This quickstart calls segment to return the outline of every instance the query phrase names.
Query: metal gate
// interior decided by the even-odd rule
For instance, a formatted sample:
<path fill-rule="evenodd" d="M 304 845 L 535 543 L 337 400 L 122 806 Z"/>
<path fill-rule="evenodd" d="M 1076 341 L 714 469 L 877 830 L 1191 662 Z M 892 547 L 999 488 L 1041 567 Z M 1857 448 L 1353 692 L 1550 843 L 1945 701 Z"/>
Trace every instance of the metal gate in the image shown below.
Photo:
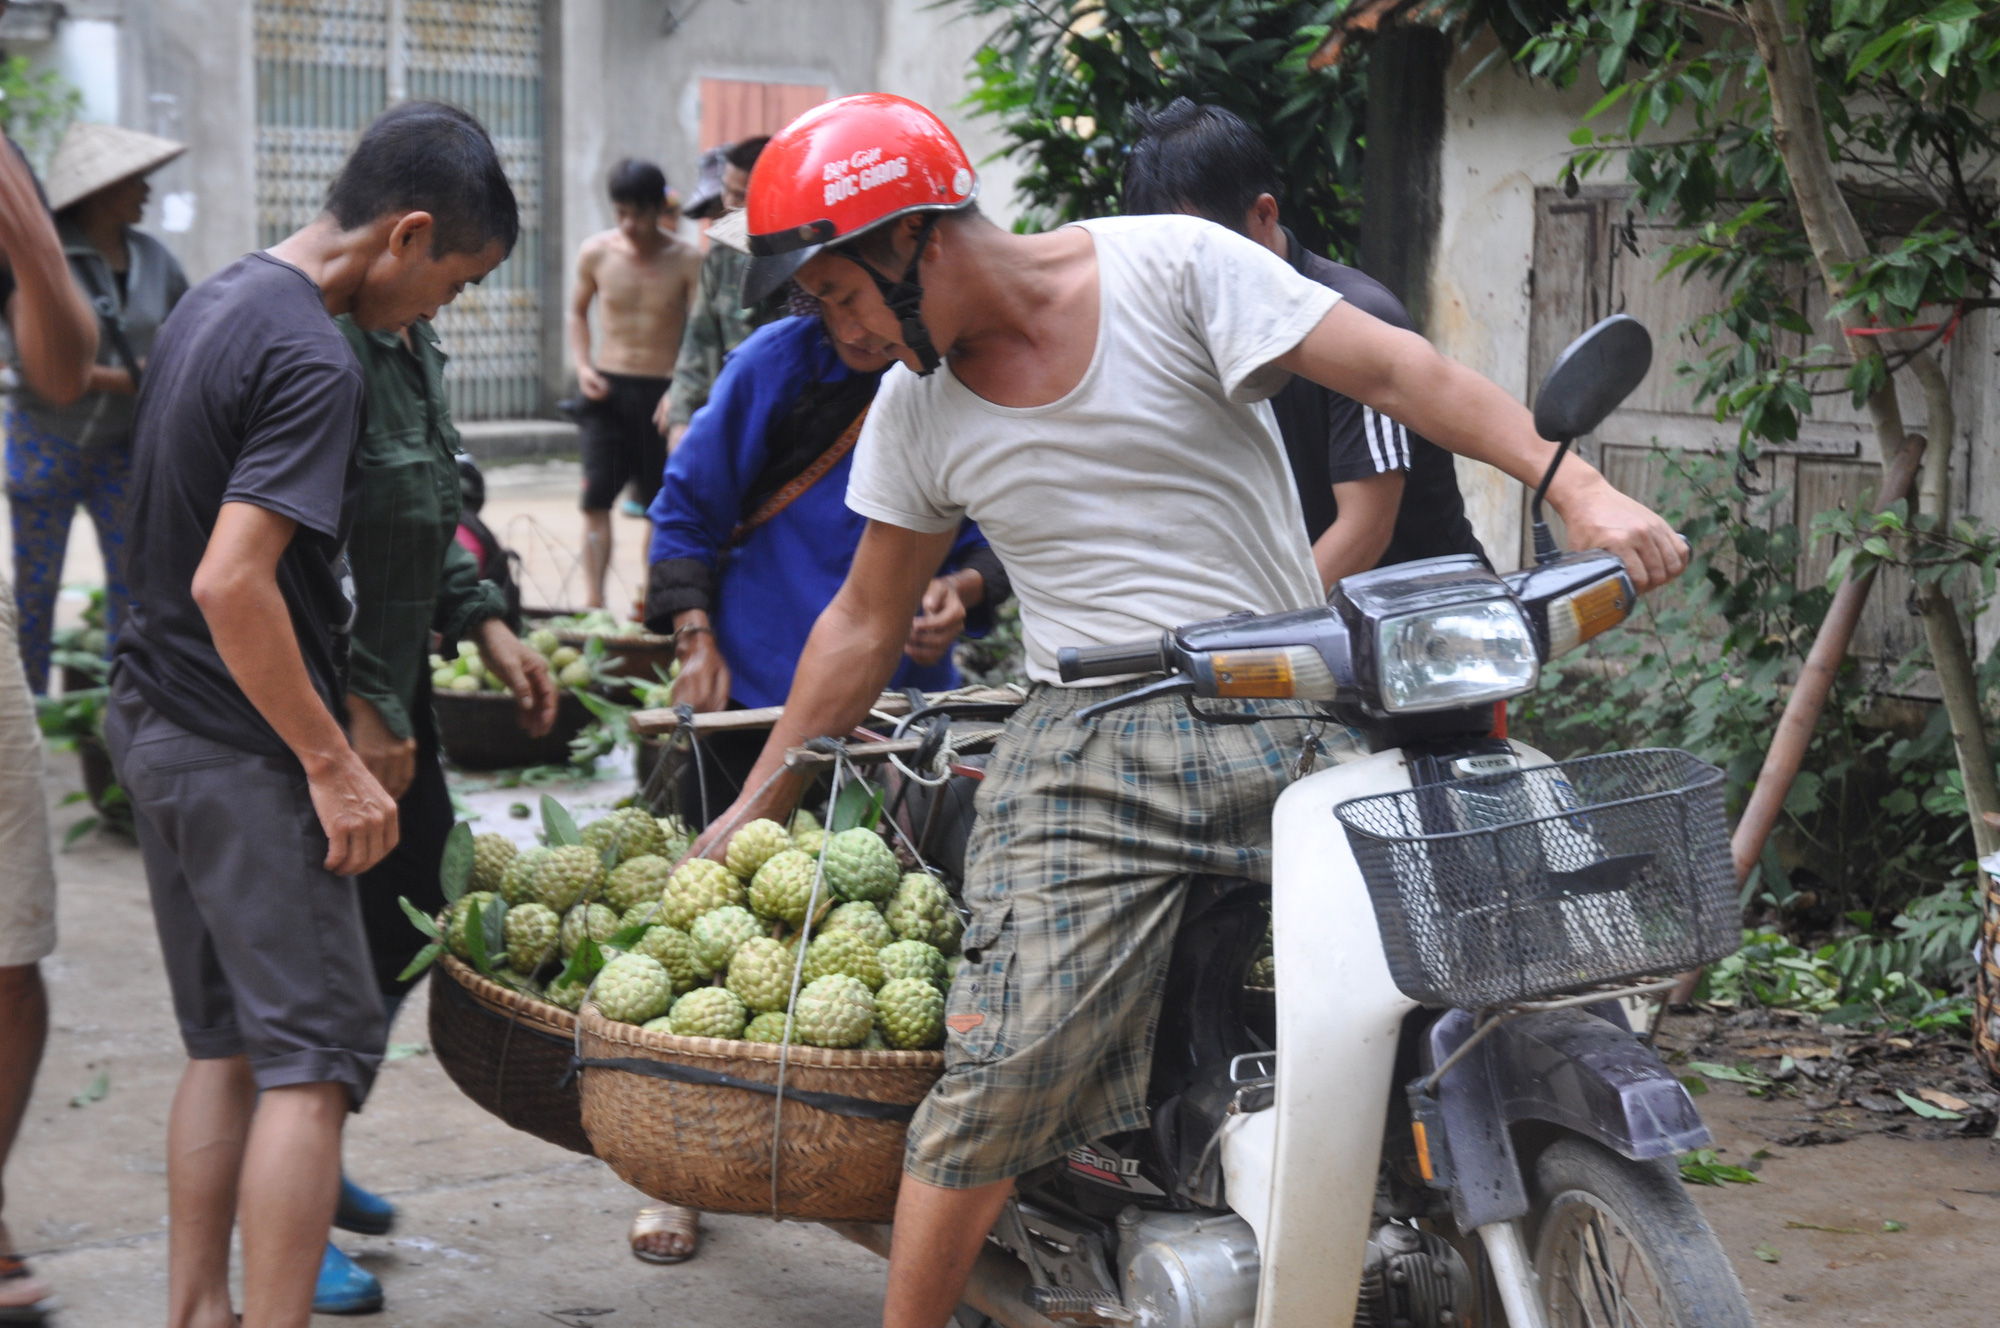
<path fill-rule="evenodd" d="M 542 88 L 542 0 L 255 0 L 258 243 L 273 244 L 319 215 L 331 179 L 361 130 L 390 103 L 408 98 L 448 101 L 475 114 L 494 138 L 521 207 L 522 234 L 509 258 L 479 286 L 468 288 L 436 321 L 450 360 L 447 375 L 454 415 L 461 420 L 532 416 L 540 405 L 543 289 L 541 255 L 544 142 Z"/>

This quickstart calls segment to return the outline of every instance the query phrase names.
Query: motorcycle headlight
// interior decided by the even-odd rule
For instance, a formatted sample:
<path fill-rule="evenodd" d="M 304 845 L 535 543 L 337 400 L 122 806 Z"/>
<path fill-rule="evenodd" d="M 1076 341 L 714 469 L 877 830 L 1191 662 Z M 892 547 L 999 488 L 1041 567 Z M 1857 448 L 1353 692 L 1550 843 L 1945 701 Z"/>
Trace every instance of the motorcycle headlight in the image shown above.
<path fill-rule="evenodd" d="M 1386 618 L 1378 623 L 1377 654 L 1383 710 L 1393 714 L 1464 708 L 1510 698 L 1532 690 L 1538 682 L 1539 662 L 1533 633 L 1518 603 L 1508 598 L 1445 605 L 1402 616 Z"/>

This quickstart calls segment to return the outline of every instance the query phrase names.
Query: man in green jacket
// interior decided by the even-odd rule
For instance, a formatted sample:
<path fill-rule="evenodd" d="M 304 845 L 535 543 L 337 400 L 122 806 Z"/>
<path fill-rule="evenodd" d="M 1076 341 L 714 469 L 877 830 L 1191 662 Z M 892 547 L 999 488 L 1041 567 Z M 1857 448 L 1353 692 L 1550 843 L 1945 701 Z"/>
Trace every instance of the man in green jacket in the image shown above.
<path fill-rule="evenodd" d="M 742 298 L 744 277 L 751 261 L 747 246 L 747 234 L 738 229 L 741 237 L 727 243 L 713 237 L 700 269 L 696 296 L 685 325 L 671 386 L 655 420 L 667 438 L 669 450 L 676 446 L 696 411 L 706 404 L 725 358 L 755 330 L 789 313 L 783 288 L 757 304 L 746 306 Z M 732 145 L 724 151 L 720 194 L 696 200 L 684 214 L 698 219 L 735 214 L 744 206 L 750 173 L 768 138 L 759 136 Z"/>
<path fill-rule="evenodd" d="M 507 683 L 520 703 L 519 721 L 533 734 L 547 733 L 554 721 L 557 696 L 541 655 L 521 643 L 505 623 L 506 603 L 497 585 L 481 579 L 473 556 L 455 540 L 461 509 L 457 432 L 451 422 L 443 375 L 446 358 L 428 321 L 397 331 L 365 331 L 346 316 L 337 320 L 364 372 L 367 419 L 360 445 L 361 497 L 348 548 L 355 606 L 347 700 L 352 746 L 397 804 L 402 840 L 386 858 L 359 878 L 361 911 L 377 982 L 391 1021 L 410 984 L 398 976 L 426 941 L 400 910 L 401 896 L 428 915 L 443 908 L 439 877 L 444 843 L 454 822 L 431 710 L 429 654 L 434 631 L 449 654 L 461 639 L 476 642 L 489 669 Z M 378 1281 L 329 1244 L 314 1306 L 319 1313 L 359 1312 L 381 1305 Z M 395 1214 L 386 1202 L 344 1179 L 335 1225 L 369 1235 L 386 1231 Z"/>

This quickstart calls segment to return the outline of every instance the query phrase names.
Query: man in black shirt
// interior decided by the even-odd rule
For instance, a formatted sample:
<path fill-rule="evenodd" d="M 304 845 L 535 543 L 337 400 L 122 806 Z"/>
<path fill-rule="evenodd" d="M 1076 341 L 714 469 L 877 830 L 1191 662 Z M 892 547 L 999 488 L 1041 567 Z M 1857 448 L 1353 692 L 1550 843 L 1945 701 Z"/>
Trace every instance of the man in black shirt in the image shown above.
<path fill-rule="evenodd" d="M 1348 397 L 1295 376 L 1271 401 L 1295 479 L 1323 586 L 1374 567 L 1451 554 L 1485 555 L 1466 517 L 1450 453 Z M 1248 124 L 1226 110 L 1179 99 L 1158 113 L 1141 117 L 1142 134 L 1129 155 L 1122 189 L 1126 214 L 1180 212 L 1202 217 L 1253 239 L 1373 317 L 1405 330 L 1413 327 L 1405 308 L 1385 286 L 1363 273 L 1307 251 L 1279 220 L 1277 174 L 1267 149 Z"/>
<path fill-rule="evenodd" d="M 362 373 L 333 316 L 348 312 L 360 326 L 386 330 L 427 318 L 504 259 L 519 233 L 517 206 L 489 136 L 468 114 L 436 103 L 403 103 L 364 132 L 314 223 L 264 252 L 247 255 L 190 291 L 160 330 L 138 402 L 127 538 L 132 613 L 117 642 L 107 733 L 136 817 L 171 993 L 189 1058 L 169 1123 L 170 1321 L 193 1328 L 233 1325 L 228 1273 L 232 1219 L 242 1218 L 244 1317 L 248 1328 L 305 1328 L 339 1185 L 339 1132 L 370 1088 L 386 1036 L 353 879 L 397 844 L 396 805 L 353 750 L 343 730 L 347 633 L 353 618 L 341 550 L 354 514 L 364 393 Z"/>

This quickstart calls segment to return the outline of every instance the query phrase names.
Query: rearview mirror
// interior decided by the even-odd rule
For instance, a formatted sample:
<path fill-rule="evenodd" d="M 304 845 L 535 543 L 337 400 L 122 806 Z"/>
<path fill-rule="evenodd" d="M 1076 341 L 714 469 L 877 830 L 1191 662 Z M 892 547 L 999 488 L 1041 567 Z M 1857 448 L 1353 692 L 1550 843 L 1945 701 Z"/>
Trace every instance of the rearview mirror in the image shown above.
<path fill-rule="evenodd" d="M 1561 444 L 1591 433 L 1638 385 L 1650 368 L 1653 342 L 1643 324 L 1625 314 L 1614 314 L 1598 323 L 1569 345 L 1563 352 L 1542 383 L 1534 405 L 1534 423 L 1540 437 Z"/>

